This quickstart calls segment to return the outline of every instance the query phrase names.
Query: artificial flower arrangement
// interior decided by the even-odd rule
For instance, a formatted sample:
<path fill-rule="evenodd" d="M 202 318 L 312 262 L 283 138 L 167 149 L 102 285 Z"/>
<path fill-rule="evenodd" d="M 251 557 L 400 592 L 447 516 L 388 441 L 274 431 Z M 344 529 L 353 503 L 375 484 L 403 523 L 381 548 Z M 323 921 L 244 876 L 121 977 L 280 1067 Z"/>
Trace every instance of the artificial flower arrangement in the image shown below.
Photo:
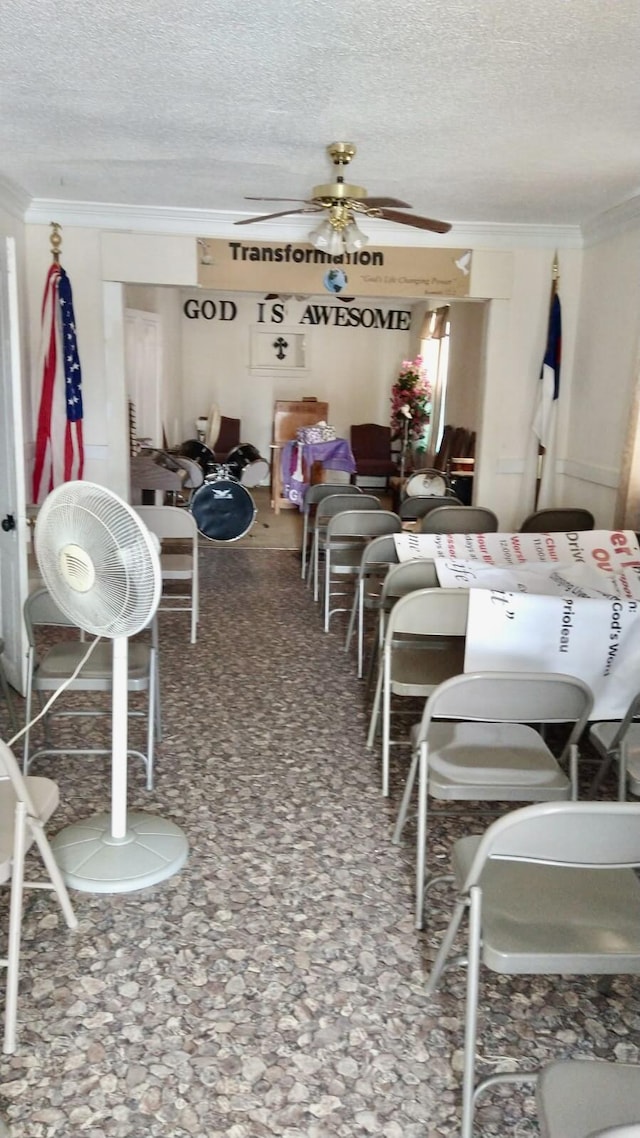
<path fill-rule="evenodd" d="M 418 356 L 412 361 L 404 360 L 401 365 L 398 377 L 392 388 L 391 399 L 391 429 L 393 438 L 401 438 L 414 443 L 422 440 L 426 428 L 430 420 L 432 389 L 427 377 L 422 357 Z"/>

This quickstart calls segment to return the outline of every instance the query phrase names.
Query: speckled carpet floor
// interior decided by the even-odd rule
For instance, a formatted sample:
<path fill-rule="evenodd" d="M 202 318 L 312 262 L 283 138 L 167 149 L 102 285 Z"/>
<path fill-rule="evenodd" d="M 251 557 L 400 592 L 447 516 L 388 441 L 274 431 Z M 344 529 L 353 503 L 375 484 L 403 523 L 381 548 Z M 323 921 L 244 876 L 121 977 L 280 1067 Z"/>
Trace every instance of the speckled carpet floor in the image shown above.
<path fill-rule="evenodd" d="M 416 934 L 412 920 L 413 857 L 410 839 L 399 849 L 390 840 L 404 764 L 397 760 L 391 801 L 380 798 L 378 760 L 364 748 L 367 714 L 352 660 L 344 654 L 340 625 L 324 636 L 317 611 L 300 580 L 296 552 L 209 547 L 201 552 L 202 614 L 197 645 L 188 645 L 186 616 L 161 614 L 164 739 L 158 750 L 156 789 L 147 794 L 139 767 L 130 768 L 130 805 L 171 818 L 186 830 L 190 845 L 189 863 L 175 878 L 140 893 L 108 896 L 72 893 L 80 928 L 69 932 L 50 897 L 29 897 L 24 922 L 18 1051 L 1 1061 L 0 1106 L 13 1138 L 218 1138 L 450 1138 L 458 1133 L 464 979 L 454 972 L 434 999 L 424 996 L 424 978 L 449 910 L 444 896 L 435 902 L 428 933 Z M 577 1053 L 637 1062 L 640 1058 L 640 998 L 636 980 L 617 978 L 609 999 L 588 979 L 490 977 L 483 982 L 482 1056 L 519 1054 L 527 1065 Z M 52 829 L 108 806 L 109 784 L 106 760 L 41 760 L 35 773 L 50 773 L 59 781 L 63 804 L 52 820 Z M 480 1132 L 493 1136 L 537 1134 L 533 1101 L 527 1088 L 498 1091 L 479 1110 Z M 478 828 L 477 822 L 434 818 L 433 846 L 443 857 L 461 829 Z"/>

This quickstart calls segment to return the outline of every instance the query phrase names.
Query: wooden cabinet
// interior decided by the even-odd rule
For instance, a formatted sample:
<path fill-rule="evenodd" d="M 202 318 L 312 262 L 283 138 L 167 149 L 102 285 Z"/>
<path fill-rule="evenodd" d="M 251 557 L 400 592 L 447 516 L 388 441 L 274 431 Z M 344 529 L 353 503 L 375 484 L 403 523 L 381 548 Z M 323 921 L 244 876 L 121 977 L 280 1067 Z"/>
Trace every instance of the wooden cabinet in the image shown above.
<path fill-rule="evenodd" d="M 281 462 L 283 445 L 295 439 L 298 428 L 311 426 L 320 421 L 328 421 L 329 404 L 311 398 L 298 401 L 276 401 L 274 411 L 271 469 L 272 473 L 271 484 L 271 495 L 272 507 L 277 515 L 281 508 L 291 508 L 295 505 L 282 495 L 282 479 Z"/>

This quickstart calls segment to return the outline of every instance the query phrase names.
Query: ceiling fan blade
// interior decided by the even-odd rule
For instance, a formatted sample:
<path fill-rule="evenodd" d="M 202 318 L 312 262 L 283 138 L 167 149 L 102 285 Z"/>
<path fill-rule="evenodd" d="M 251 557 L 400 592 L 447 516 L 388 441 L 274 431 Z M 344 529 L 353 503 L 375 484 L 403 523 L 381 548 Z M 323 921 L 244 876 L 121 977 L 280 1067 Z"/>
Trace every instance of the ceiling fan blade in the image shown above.
<path fill-rule="evenodd" d="M 380 215 L 383 219 L 443 234 L 449 232 L 451 228 L 451 224 L 423 217 L 408 214 L 392 209 L 383 209 L 380 210 Z"/>
<path fill-rule="evenodd" d="M 368 196 L 362 199 L 356 198 L 351 200 L 362 202 L 365 207 L 370 206 L 376 208 L 396 207 L 412 209 L 410 203 L 397 199 L 389 197 Z"/>
<path fill-rule="evenodd" d="M 244 200 L 252 201 L 279 202 L 298 202 L 302 204 L 308 204 L 307 199 L 296 199 L 276 197 L 267 197 L 245 196 Z"/>
<path fill-rule="evenodd" d="M 270 219 L 296 214 L 315 213 L 319 212 L 322 207 L 313 207 L 309 208 L 292 209 L 244 219 L 234 222 L 235 225 L 246 225 L 255 223 Z"/>

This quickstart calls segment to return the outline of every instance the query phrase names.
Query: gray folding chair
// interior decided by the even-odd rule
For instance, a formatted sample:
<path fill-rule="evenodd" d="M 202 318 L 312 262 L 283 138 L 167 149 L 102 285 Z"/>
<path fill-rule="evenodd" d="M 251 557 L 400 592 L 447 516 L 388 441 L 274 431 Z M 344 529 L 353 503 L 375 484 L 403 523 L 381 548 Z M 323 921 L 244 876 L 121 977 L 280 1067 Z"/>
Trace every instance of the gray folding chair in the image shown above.
<path fill-rule="evenodd" d="M 622 721 L 606 721 L 592 723 L 589 730 L 589 740 L 602 757 L 602 761 L 591 788 L 590 795 L 594 798 L 614 762 L 618 764 L 618 800 L 624 801 L 628 791 L 640 797 L 640 692 L 632 701 Z"/>
<path fill-rule="evenodd" d="M 345 642 L 345 651 L 349 651 L 354 631 L 357 626 L 357 674 L 360 679 L 363 671 L 364 645 L 364 614 L 367 609 L 377 610 L 381 602 L 382 585 L 389 566 L 397 563 L 397 553 L 393 533 L 374 538 L 365 545 L 362 554 Z"/>
<path fill-rule="evenodd" d="M 415 927 L 422 928 L 426 871 L 428 796 L 444 801 L 539 802 L 577 798 L 578 742 L 586 727 L 594 699 L 588 686 L 577 678 L 560 674 L 483 672 L 457 675 L 436 688 L 427 700 L 419 727 L 415 732 L 413 757 L 394 833 L 394 842 L 399 843 L 417 775 L 418 779 L 418 819 L 416 843 L 416 876 Z M 572 725 L 559 756 L 555 755 L 539 731 L 530 724 Z"/>
<path fill-rule="evenodd" d="M 161 544 L 160 556 L 163 590 L 159 611 L 174 611 L 190 613 L 190 642 L 196 644 L 199 613 L 198 531 L 194 516 L 186 509 L 173 506 L 136 506 L 136 510 L 149 530 L 157 536 Z M 165 582 L 185 582 L 187 592 L 175 594 L 164 592 Z M 162 544 L 176 539 L 188 544 L 188 548 L 176 551 L 167 551 Z"/>
<path fill-rule="evenodd" d="M 426 558 L 422 558 L 411 561 L 403 562 L 389 566 L 383 581 L 377 608 L 378 613 L 377 632 L 373 640 L 369 668 L 368 681 L 372 678 L 382 654 L 388 614 L 399 598 L 419 589 L 440 587 L 434 561 Z M 381 678 L 378 673 L 378 681 L 381 685 Z"/>
<path fill-rule="evenodd" d="M 447 504 L 429 512 L 419 521 L 418 531 L 422 533 L 480 533 L 497 532 L 499 527 L 498 519 L 494 512 L 487 508 L 475 506 L 454 506 Z"/>
<path fill-rule="evenodd" d="M 355 491 L 351 488 L 351 494 L 333 494 L 324 498 L 317 504 L 316 508 L 311 555 L 311 572 L 308 579 L 313 592 L 314 601 L 318 601 L 320 593 L 320 559 L 324 554 L 324 546 L 329 519 L 337 513 L 347 510 L 381 510 L 382 506 L 379 498 L 373 495 L 364 494 L 360 491 Z M 346 540 L 345 545 L 351 544 Z"/>
<path fill-rule="evenodd" d="M 317 483 L 309 486 L 305 494 L 302 507 L 303 525 L 301 552 L 302 557 L 301 570 L 302 579 L 306 578 L 310 549 L 313 545 L 313 534 L 315 526 L 316 509 L 319 502 L 330 496 L 360 494 L 361 492 L 359 488 L 348 483 L 333 484 L 327 483 Z"/>
<path fill-rule="evenodd" d="M 336 612 L 349 610 L 349 604 L 340 604 L 332 607 L 332 596 L 344 601 L 349 595 L 337 589 L 332 592 L 332 585 L 346 577 L 354 579 L 359 573 L 364 545 L 373 538 L 401 532 L 402 526 L 400 518 L 393 512 L 367 508 L 363 510 L 355 509 L 340 512 L 329 518 L 324 543 L 324 630 L 329 632 L 330 618 Z"/>
<path fill-rule="evenodd" d="M 39 588 L 29 595 L 24 603 L 24 616 L 29 645 L 27 667 L 27 685 L 25 707 L 25 723 L 30 724 L 34 692 L 39 698 L 45 693 L 51 694 L 63 688 L 70 692 L 111 693 L 113 676 L 112 659 L 113 641 L 98 642 L 74 681 L 68 682 L 88 650 L 90 642 L 66 637 L 39 650 L 38 628 L 75 629 L 79 638 L 79 630 L 60 610 L 46 588 Z M 154 742 L 161 739 L 161 727 L 158 662 L 157 618 L 150 625 L 150 642 L 136 639 L 129 642 L 127 691 L 145 693 L 147 698 L 146 711 L 128 710 L 131 718 L 144 718 L 146 722 L 146 750 L 129 749 L 128 754 L 141 760 L 145 766 L 147 789 L 153 789 Z M 31 754 L 30 745 L 30 728 L 24 733 L 23 771 L 27 774 L 32 763 L 40 756 L 62 754 L 106 755 L 111 753 L 110 747 L 53 747 L 46 735 L 44 746 Z M 60 698 L 44 722 L 59 717 L 72 716 L 90 720 L 98 716 L 111 716 L 111 709 L 103 710 L 94 703 L 84 708 L 62 708 Z"/>
<path fill-rule="evenodd" d="M 68 927 L 77 928 L 77 921 L 62 877 L 45 834 L 44 827 L 59 804 L 58 786 L 51 779 L 40 777 L 23 777 L 13 754 L 7 745 L 0 739 L 0 884 L 11 883 L 7 956 L 0 960 L 0 966 L 7 968 L 4 1038 L 4 1053 L 15 1052 L 20 962 L 20 949 L 24 888 L 52 890 L 56 895 Z M 47 875 L 46 880 L 25 878 L 25 855 L 35 842 Z"/>
<path fill-rule="evenodd" d="M 537 1079 L 537 1070 L 493 1074 L 476 1084 L 476 1061 L 479 1009 L 479 983 L 482 964 L 501 975 L 601 975 L 640 974 L 640 883 L 635 871 L 640 865 L 640 803 L 547 802 L 511 811 L 493 823 L 482 836 L 465 837 L 455 843 L 451 856 L 457 899 L 427 983 L 427 995 L 433 994 L 449 961 L 463 918 L 468 914 L 467 952 L 450 963 L 467 962 L 467 973 L 461 1138 L 472 1138 L 477 1096 L 496 1083 Z"/>
<path fill-rule="evenodd" d="M 453 494 L 443 496 L 420 496 L 416 495 L 405 498 L 401 503 L 398 511 L 401 518 L 407 521 L 415 521 L 423 518 L 434 510 L 443 507 L 463 505 L 461 501 Z"/>
<path fill-rule="evenodd" d="M 549 508 L 536 511 L 527 516 L 520 527 L 520 532 L 529 533 L 588 531 L 594 529 L 595 521 L 593 514 L 587 509 L 576 507 L 567 507 L 565 508 Z"/>
<path fill-rule="evenodd" d="M 599 1060 L 578 1059 L 558 1061 L 544 1068 L 538 1078 L 536 1088 L 536 1102 L 541 1138 L 640 1138 L 640 1066 Z"/>
<path fill-rule="evenodd" d="M 384 643 L 367 742 L 367 747 L 372 747 L 382 706 L 382 789 L 385 796 L 389 795 L 389 784 L 391 733 L 391 696 L 425 698 L 444 680 L 461 672 L 464 664 L 464 644 L 468 607 L 468 591 L 457 589 L 424 588 L 415 590 L 400 598 L 388 613 Z"/>

